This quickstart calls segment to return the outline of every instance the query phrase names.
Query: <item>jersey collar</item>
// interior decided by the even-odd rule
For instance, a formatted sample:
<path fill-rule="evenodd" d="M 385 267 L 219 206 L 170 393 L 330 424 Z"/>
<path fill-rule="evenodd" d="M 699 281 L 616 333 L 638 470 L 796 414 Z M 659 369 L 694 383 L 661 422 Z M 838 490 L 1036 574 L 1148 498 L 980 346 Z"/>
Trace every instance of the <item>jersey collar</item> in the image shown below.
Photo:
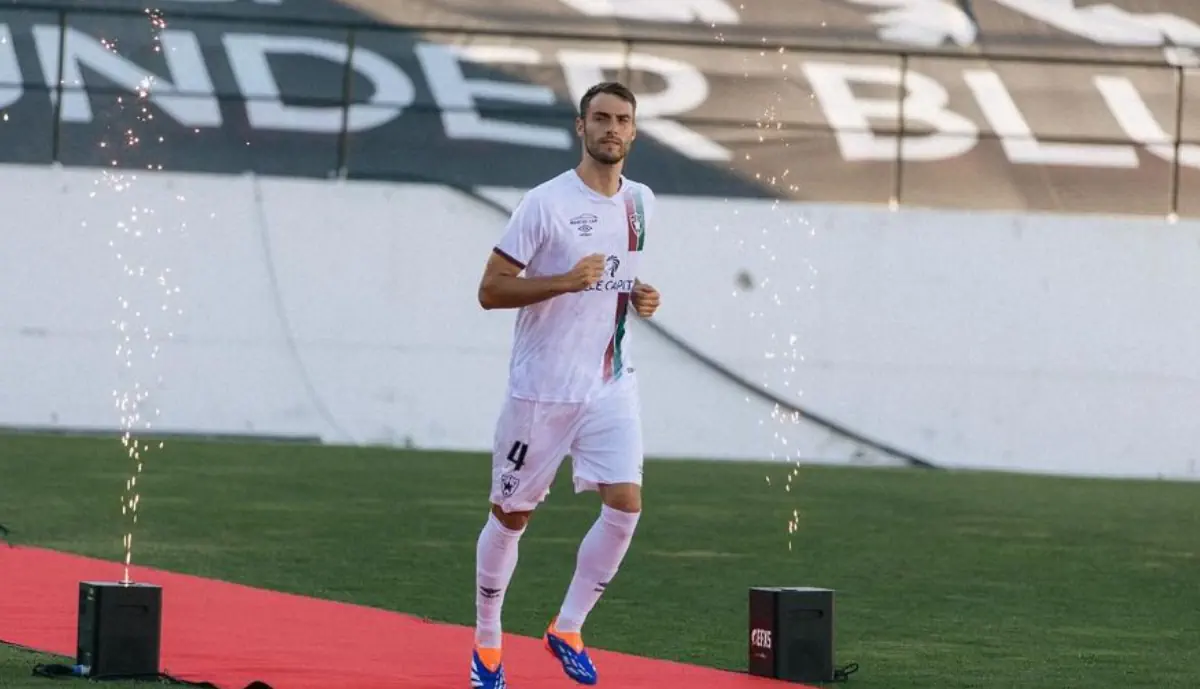
<path fill-rule="evenodd" d="M 618 191 L 614 196 L 609 197 L 599 193 L 587 185 L 578 174 L 577 170 L 571 168 L 570 173 L 577 187 L 586 195 L 593 200 L 614 205 L 621 204 L 627 189 L 627 179 L 623 174 L 619 176 L 619 186 Z"/>

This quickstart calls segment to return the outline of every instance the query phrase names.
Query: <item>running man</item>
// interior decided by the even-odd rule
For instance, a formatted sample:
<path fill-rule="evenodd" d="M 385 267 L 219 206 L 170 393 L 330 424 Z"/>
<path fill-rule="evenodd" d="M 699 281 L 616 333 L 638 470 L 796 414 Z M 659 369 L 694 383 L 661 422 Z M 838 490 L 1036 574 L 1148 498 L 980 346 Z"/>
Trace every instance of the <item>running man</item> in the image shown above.
<path fill-rule="evenodd" d="M 638 279 L 639 261 L 655 197 L 649 188 L 622 175 L 624 160 L 635 138 L 636 97 L 620 83 L 606 82 L 593 87 L 582 97 L 574 127 L 583 147 L 579 165 L 530 190 L 521 200 L 487 263 L 478 292 L 484 309 L 518 309 L 506 399 L 495 429 L 490 514 L 477 543 L 477 619 L 471 673 L 472 689 L 503 689 L 501 607 L 517 563 L 518 543 L 533 510 L 543 501 L 565 455 L 572 455 L 575 492 L 597 491 L 602 501 L 600 516 L 580 544 L 575 572 L 561 607 L 543 637 L 546 647 L 570 678 L 581 684 L 596 684 L 598 675 L 585 649 L 581 628 L 624 559 L 640 516 L 643 454 L 639 398 L 626 332 L 626 315 L 630 305 L 641 317 L 652 317 L 659 305 L 659 292 Z"/>

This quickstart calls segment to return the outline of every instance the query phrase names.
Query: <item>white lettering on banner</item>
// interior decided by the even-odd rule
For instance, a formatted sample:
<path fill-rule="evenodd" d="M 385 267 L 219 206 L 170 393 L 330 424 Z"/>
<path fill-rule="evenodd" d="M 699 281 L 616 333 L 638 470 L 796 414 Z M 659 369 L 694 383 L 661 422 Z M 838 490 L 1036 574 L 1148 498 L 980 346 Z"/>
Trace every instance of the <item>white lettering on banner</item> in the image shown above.
<path fill-rule="evenodd" d="M 901 112 L 896 98 L 861 98 L 852 93 L 851 83 L 899 86 L 902 72 L 896 67 L 825 63 L 806 63 L 802 66 L 825 116 L 832 126 L 843 158 L 849 161 L 883 161 L 896 158 L 896 137 L 877 135 L 871 128 L 872 119 L 894 127 Z M 1044 143 L 1037 138 L 998 74 L 989 70 L 967 70 L 962 74 L 985 118 L 999 138 L 1008 159 L 1016 164 L 1079 166 L 1132 169 L 1140 166 L 1136 148 L 1128 144 Z M 948 109 L 948 93 L 942 85 L 920 72 L 908 71 L 904 105 L 905 120 L 930 124 L 935 133 L 905 139 L 903 155 L 906 160 L 941 160 L 965 154 L 977 145 L 979 129 L 970 119 Z M 1129 139 L 1170 163 L 1175 157 L 1171 138 L 1156 121 L 1133 84 L 1125 77 L 1097 76 L 1093 80 L 1109 108 Z M 1200 168 L 1200 146 L 1186 145 L 1180 146 L 1180 164 Z"/>
<path fill-rule="evenodd" d="M 450 47 L 434 43 L 421 43 L 414 48 L 435 99 L 442 110 L 443 125 L 449 138 L 490 140 L 560 150 L 570 149 L 572 139 L 568 123 L 558 127 L 481 118 L 474 101 L 483 98 L 547 106 L 555 104 L 554 92 L 547 86 L 465 78 L 460 62 L 540 64 L 544 56 L 534 48 L 519 46 Z M 639 130 L 695 160 L 731 160 L 731 151 L 668 117 L 691 111 L 705 102 L 710 90 L 705 76 L 690 63 L 641 53 L 562 51 L 557 55 L 573 100 L 577 101 L 592 84 L 603 79 L 605 70 L 633 69 L 652 73 L 667 82 L 663 91 L 639 95 Z M 341 131 L 344 116 L 340 105 L 317 106 L 285 104 L 268 56 L 274 54 L 303 55 L 342 64 L 351 56 L 347 44 L 314 37 L 229 33 L 221 36 L 232 72 L 243 97 L 250 125 L 259 129 L 335 134 Z M 190 127 L 219 127 L 222 119 L 215 91 L 195 34 L 169 30 L 162 33 L 165 58 L 174 83 L 157 80 L 148 89 L 150 99 L 179 122 Z M 98 39 L 71 28 L 67 33 L 65 81 L 84 88 L 68 92 L 64 100 L 64 122 L 91 122 L 92 113 L 82 76 L 82 64 L 103 74 L 131 93 L 146 89 L 150 72 L 103 46 Z M 416 97 L 412 80 L 395 63 L 361 46 L 353 51 L 352 67 L 375 86 L 369 103 L 351 103 L 345 125 L 351 133 L 381 126 L 397 119 Z M 57 70 L 59 27 L 41 24 L 33 28 L 52 99 Z M 3 70 L 20 73 L 11 46 L 0 55 Z M 10 99 L 20 98 L 19 86 L 0 92 Z M 9 83 L 21 84 L 19 76 Z"/>
<path fill-rule="evenodd" d="M 1194 66 L 1200 63 L 1194 49 L 1200 47 L 1200 26 L 1186 17 L 1160 12 L 1142 14 L 1131 12 L 1107 3 L 1077 7 L 1074 0 L 990 0 L 998 4 L 1067 33 L 1107 46 L 1148 47 L 1161 46 L 1168 63 L 1181 66 Z M 960 9 L 940 0 L 847 0 L 853 4 L 890 8 L 870 16 L 871 21 L 880 26 L 878 36 L 884 40 L 928 47 L 938 46 L 949 40 L 961 46 L 973 45 L 978 35 L 973 20 Z"/>
<path fill-rule="evenodd" d="M 131 92 L 148 91 L 148 99 L 179 122 L 194 127 L 214 127 L 222 125 L 222 118 L 212 83 L 196 35 L 187 31 L 163 30 L 159 36 L 170 79 L 162 79 L 105 47 L 97 38 L 68 27 L 63 51 L 63 87 L 62 120 L 68 122 L 91 122 L 92 110 L 83 79 L 83 66 L 100 73 Z M 56 102 L 60 43 L 60 29 L 56 27 L 40 25 L 32 29 L 52 104 Z"/>
<path fill-rule="evenodd" d="M 248 118 L 252 126 L 265 129 L 335 134 L 343 128 L 343 109 L 340 105 L 322 106 L 286 105 L 280 99 L 281 93 L 267 58 L 268 53 L 305 55 L 343 64 L 350 58 L 350 49 L 345 43 L 312 37 L 297 37 L 256 34 L 225 34 L 223 39 L 235 78 L 247 99 L 246 106 Z M 413 102 L 415 91 L 410 78 L 393 63 L 374 52 L 363 48 L 355 48 L 351 64 L 354 69 L 373 83 L 374 91 L 368 103 L 354 103 L 349 106 L 345 126 L 351 133 L 379 126 L 394 119 Z"/>
<path fill-rule="evenodd" d="M 1175 160 L 1174 137 L 1167 134 L 1156 120 L 1148 107 L 1134 86 L 1127 78 L 1110 76 L 1095 76 L 1094 83 L 1122 128 L 1131 139 L 1143 145 L 1152 154 L 1169 162 Z M 1179 148 L 1179 163 L 1200 170 L 1200 148 L 1194 144 L 1181 144 Z"/>
<path fill-rule="evenodd" d="M 448 137 L 459 139 L 479 139 L 535 147 L 564 150 L 571 147 L 572 137 L 565 128 L 481 118 L 476 106 L 476 98 L 549 106 L 555 103 L 555 93 L 549 88 L 538 84 L 508 83 L 492 80 L 466 79 L 460 66 L 460 60 L 488 64 L 503 63 L 533 65 L 541 63 L 541 54 L 533 48 L 516 46 L 451 46 L 424 42 L 415 48 L 432 92 L 440 108 L 443 125 Z"/>
<path fill-rule="evenodd" d="M 921 46 L 927 48 L 939 46 L 949 40 L 961 46 L 973 45 L 977 36 L 977 28 L 971 18 L 958 7 L 941 0 L 848 0 L 853 3 L 871 6 L 889 8 L 870 16 L 872 23 L 880 26 L 878 34 L 882 40 Z"/>
<path fill-rule="evenodd" d="M 0 24 L 0 108 L 5 108 L 19 101 L 23 94 L 23 79 L 12 38 L 11 32 L 7 24 Z"/>
<path fill-rule="evenodd" d="M 681 61 L 640 53 L 603 52 L 560 50 L 558 54 L 568 89 L 576 103 L 589 87 L 604 79 L 604 71 L 618 71 L 625 67 L 656 74 L 667 83 L 663 91 L 638 95 L 638 129 L 691 158 L 712 161 L 726 161 L 732 158 L 731 152 L 723 146 L 667 117 L 688 112 L 703 104 L 709 93 L 709 85 L 704 75 L 693 65 Z"/>
<path fill-rule="evenodd" d="M 849 161 L 874 161 L 895 159 L 897 154 L 897 136 L 879 136 L 871 130 L 870 118 L 881 118 L 894 125 L 900 116 L 900 104 L 897 98 L 862 98 L 855 96 L 850 87 L 850 82 L 899 87 L 903 78 L 908 86 L 903 103 L 905 119 L 926 123 L 934 128 L 934 133 L 919 137 L 906 136 L 903 142 L 902 156 L 909 160 L 943 160 L 961 155 L 974 148 L 978 138 L 978 127 L 967 118 L 946 108 L 950 95 L 938 82 L 927 76 L 910 70 L 905 77 L 898 67 L 811 62 L 805 62 L 802 68 L 828 120 L 832 125 L 842 156 Z"/>
<path fill-rule="evenodd" d="M 1064 143 L 1044 143 L 1039 141 L 1021 113 L 999 75 L 989 70 L 969 70 L 964 72 L 964 79 L 976 98 L 984 115 L 997 135 L 1010 161 L 1017 163 L 1040 165 L 1066 165 L 1123 168 L 1138 168 L 1139 162 L 1136 150 L 1128 145 Z"/>
<path fill-rule="evenodd" d="M 588 87 L 615 71 L 640 71 L 665 84 L 660 90 L 639 94 L 639 128 L 641 133 L 696 161 L 730 161 L 734 155 L 725 146 L 673 119 L 701 107 L 711 92 L 707 76 L 687 61 L 638 52 L 561 50 L 554 56 L 532 46 L 510 45 L 449 46 L 432 42 L 416 44 L 415 54 L 438 107 L 446 137 L 455 140 L 481 140 L 558 151 L 570 150 L 574 140 L 570 122 L 524 122 L 480 115 L 479 101 L 503 101 L 547 108 L 556 104 L 556 93 L 545 85 L 466 77 L 463 64 L 537 66 L 557 59 L 571 99 L 576 104 Z M 897 156 L 899 143 L 894 132 L 885 135 L 872 130 L 897 125 L 901 107 L 895 96 L 862 96 L 856 86 L 904 87 L 903 108 L 906 124 L 921 125 L 922 132 L 904 137 L 902 156 L 910 161 L 939 161 L 967 154 L 978 144 L 981 125 L 949 107 L 949 94 L 944 85 L 925 74 L 888 65 L 818 62 L 801 62 L 816 102 L 832 128 L 842 157 L 849 161 L 891 161 Z M 84 76 L 97 74 L 128 92 L 146 92 L 148 99 L 185 127 L 221 127 L 222 114 L 199 38 L 191 31 L 161 31 L 163 75 L 111 50 L 99 38 L 69 27 L 63 49 L 63 122 L 88 124 L 94 117 Z M 1134 85 L 1125 77 L 1094 75 L 1092 80 L 1127 139 L 1111 144 L 1053 143 L 1039 140 L 1000 76 L 990 70 L 966 70 L 962 77 L 989 127 L 996 132 L 1009 160 L 1018 164 L 1137 168 L 1138 146 L 1171 163 L 1176 153 L 1167 129 L 1157 122 Z M 328 106 L 285 104 L 269 56 L 301 55 L 342 65 L 352 54 L 347 44 L 316 37 L 227 33 L 221 38 L 251 126 L 260 129 L 337 135 L 344 125 L 339 83 Z M 353 133 L 385 125 L 399 118 L 415 102 L 414 82 L 396 63 L 367 48 L 354 49 L 351 67 L 372 83 L 370 101 L 350 104 L 345 125 Z M 27 94 L 10 26 L 0 23 L 0 107 L 10 107 Z M 52 104 L 57 97 L 60 27 L 36 24 L 31 30 Z M 1180 163 L 1200 169 L 1200 147 L 1186 144 L 1180 148 Z"/>
<path fill-rule="evenodd" d="M 565 4 L 582 13 L 592 16 L 615 17 L 626 19 L 680 23 L 688 23 L 699 21 L 710 23 L 735 24 L 740 20 L 738 13 L 724 0 L 560 0 Z"/>
<path fill-rule="evenodd" d="M 1049 3 L 1044 0 L 994 0 L 994 1 L 1066 32 L 1109 46 L 1167 46 L 1164 51 L 1165 57 L 1175 65 L 1196 65 L 1195 54 L 1190 48 L 1200 47 L 1200 26 L 1184 17 L 1165 13 L 1142 14 L 1132 13 L 1110 4 L 1076 7 L 1073 0 L 1061 0 Z"/>

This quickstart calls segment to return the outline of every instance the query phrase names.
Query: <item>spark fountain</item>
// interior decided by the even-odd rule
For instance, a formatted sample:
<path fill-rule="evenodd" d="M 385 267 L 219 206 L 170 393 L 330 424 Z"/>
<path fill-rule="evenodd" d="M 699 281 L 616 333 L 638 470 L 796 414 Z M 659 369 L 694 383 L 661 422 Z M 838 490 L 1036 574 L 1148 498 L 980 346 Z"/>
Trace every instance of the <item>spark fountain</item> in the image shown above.
<path fill-rule="evenodd" d="M 169 255 L 165 218 L 160 217 L 159 210 L 138 203 L 134 190 L 139 180 L 136 173 L 123 171 L 121 154 L 146 156 L 140 128 L 153 120 L 152 93 L 156 77 L 147 73 L 134 94 L 118 96 L 106 137 L 96 145 L 111 155 L 111 169 L 102 170 L 90 195 L 98 215 L 114 209 L 124 217 L 115 221 L 116 235 L 107 242 L 121 271 L 121 291 L 113 300 L 118 309 L 112 323 L 116 330 L 117 388 L 112 391 L 113 403 L 119 415 L 121 452 L 130 468 L 119 503 L 125 530 L 122 538 L 123 576 L 119 582 L 82 581 L 79 590 L 78 650 L 74 674 L 95 679 L 160 679 L 162 591 L 158 585 L 136 582 L 132 577 L 133 546 L 143 496 L 139 482 L 150 453 L 165 448 L 165 443 L 143 439 L 142 433 L 150 433 L 161 412 L 153 399 L 165 382 L 157 369 L 165 343 L 175 338 L 171 319 L 184 313 L 173 301 L 182 292 L 165 260 Z M 167 23 L 159 10 L 147 9 L 154 53 L 163 52 L 160 36 Z M 103 41 L 108 50 L 119 53 L 117 41 Z M 161 170 L 163 166 L 150 164 L 148 170 Z"/>
<path fill-rule="evenodd" d="M 784 49 L 769 50 L 764 37 L 762 49 L 743 57 L 743 78 L 749 78 L 752 69 L 758 78 L 779 79 L 774 101 L 766 106 L 745 138 L 767 154 L 762 157 L 783 168 L 755 173 L 754 180 L 776 192 L 777 198 L 770 208 L 771 220 L 762 226 L 756 239 L 757 255 L 746 257 L 758 270 L 744 268 L 735 275 L 734 298 L 749 301 L 747 332 L 768 332 L 760 384 L 762 392 L 777 401 L 769 418 L 774 440 L 771 460 L 790 462 L 782 488 L 791 495 L 807 453 L 811 453 L 814 434 L 800 425 L 806 419 L 797 399 L 804 395 L 804 386 L 796 379 L 805 362 L 802 343 L 806 312 L 813 312 L 819 274 L 807 250 L 804 256 L 778 256 L 771 244 L 772 229 L 790 234 L 804 232 L 810 240 L 816 238 L 816 227 L 804 217 L 782 208 L 778 199 L 798 190 L 789 180 L 791 166 L 805 164 L 787 154 L 791 144 L 785 130 L 798 108 L 791 97 L 789 58 Z M 830 682 L 849 673 L 835 667 L 835 591 L 811 586 L 751 586 L 748 601 L 748 674 L 805 683 Z M 793 541 L 801 536 L 801 507 L 793 508 L 786 525 L 788 551 L 793 551 Z M 754 153 L 743 151 L 744 160 L 755 160 Z M 804 263 L 804 270 L 794 270 L 797 258 Z M 769 473 L 765 483 L 772 485 Z"/>

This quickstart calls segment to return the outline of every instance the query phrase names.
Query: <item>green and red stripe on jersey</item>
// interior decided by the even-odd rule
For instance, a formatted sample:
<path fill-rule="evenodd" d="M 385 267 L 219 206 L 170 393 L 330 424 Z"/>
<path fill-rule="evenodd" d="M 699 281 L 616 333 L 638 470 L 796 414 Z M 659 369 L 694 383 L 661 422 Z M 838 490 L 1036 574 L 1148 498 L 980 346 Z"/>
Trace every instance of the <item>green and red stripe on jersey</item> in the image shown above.
<path fill-rule="evenodd" d="M 623 367 L 623 360 L 622 343 L 625 333 L 626 316 L 630 298 L 630 293 L 617 293 L 615 329 L 605 352 L 604 363 L 604 378 L 606 382 L 621 377 Z"/>
<path fill-rule="evenodd" d="M 604 377 L 606 381 L 621 377 L 624 365 L 623 361 L 622 342 L 625 335 L 626 319 L 631 296 L 630 293 L 618 293 L 617 298 L 614 332 L 606 350 L 604 360 Z M 641 251 L 644 245 L 645 231 L 645 216 L 641 195 L 636 190 L 625 197 L 628 227 L 629 251 Z"/>

